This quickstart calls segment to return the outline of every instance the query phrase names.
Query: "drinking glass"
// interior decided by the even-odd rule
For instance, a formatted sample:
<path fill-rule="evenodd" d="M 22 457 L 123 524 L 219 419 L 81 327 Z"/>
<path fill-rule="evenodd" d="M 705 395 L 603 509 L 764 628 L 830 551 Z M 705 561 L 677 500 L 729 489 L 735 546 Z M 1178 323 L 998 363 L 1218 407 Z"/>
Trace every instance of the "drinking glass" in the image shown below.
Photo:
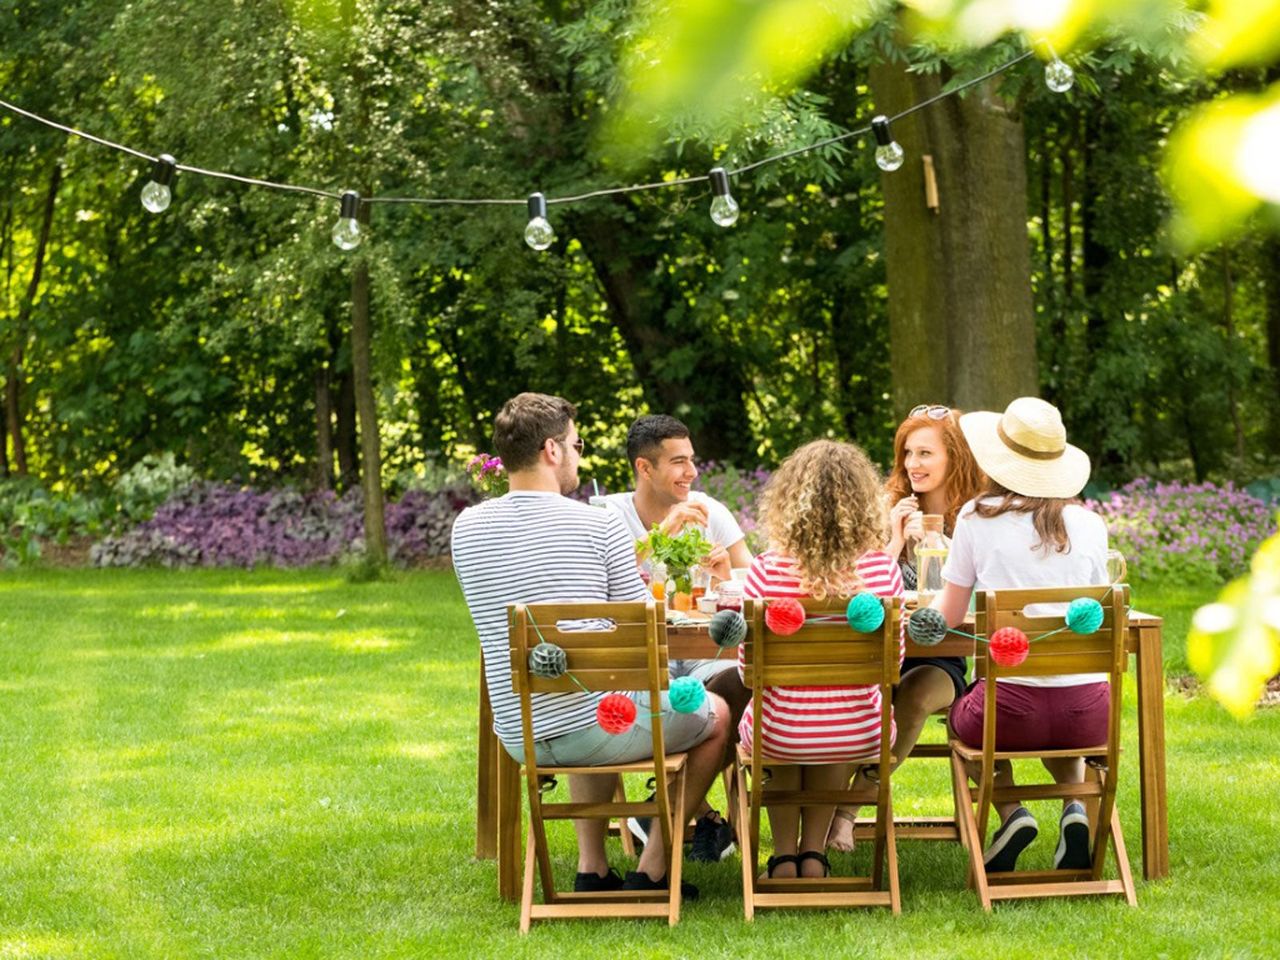
<path fill-rule="evenodd" d="M 1119 550 L 1111 549 L 1107 553 L 1106 563 L 1109 582 L 1113 584 L 1124 582 L 1127 572 L 1127 564 L 1124 556 Z"/>

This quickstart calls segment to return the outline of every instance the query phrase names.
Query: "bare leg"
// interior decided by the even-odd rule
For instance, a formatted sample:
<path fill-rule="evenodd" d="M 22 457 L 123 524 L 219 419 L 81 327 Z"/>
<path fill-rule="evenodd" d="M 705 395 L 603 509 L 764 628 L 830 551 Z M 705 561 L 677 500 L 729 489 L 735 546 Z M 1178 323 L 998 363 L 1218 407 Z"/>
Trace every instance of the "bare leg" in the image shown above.
<path fill-rule="evenodd" d="M 708 692 L 708 699 L 714 715 L 714 721 L 708 737 L 687 751 L 686 770 L 686 809 L 672 812 L 674 821 L 682 828 L 684 823 L 698 809 L 711 785 L 722 769 L 721 763 L 728 734 L 728 707 L 720 697 Z M 646 874 L 651 880 L 658 881 L 665 876 L 667 868 L 665 852 L 663 848 L 661 826 L 658 818 L 654 818 L 649 840 L 645 845 L 638 864 L 638 870 Z"/>
<path fill-rule="evenodd" d="M 1043 765 L 1053 778 L 1055 782 L 1060 784 L 1079 783 L 1084 782 L 1084 762 L 1082 758 L 1060 757 L 1058 758 L 1046 758 L 1042 760 Z M 1064 811 L 1067 804 L 1071 802 L 1070 798 L 1063 798 Z"/>
<path fill-rule="evenodd" d="M 800 807 L 800 850 L 821 852 L 832 823 L 835 806 L 831 804 Z M 812 765 L 801 767 L 803 788 L 807 790 L 839 790 L 849 783 L 854 767 L 853 763 Z M 810 859 L 802 864 L 801 875 L 808 877 L 822 877 L 825 871 L 820 862 Z M 774 818 L 770 812 L 771 824 Z"/>
<path fill-rule="evenodd" d="M 997 760 L 994 766 L 993 787 L 997 789 L 1005 787 L 1016 786 L 1011 763 L 1006 760 Z M 1015 801 L 1005 801 L 1005 802 L 993 804 L 999 815 L 1002 823 L 1021 805 Z M 981 764 L 976 762 L 965 763 L 966 771 L 970 779 L 976 784 L 981 774 Z"/>
<path fill-rule="evenodd" d="M 768 802 L 769 793 L 776 791 L 790 791 L 798 789 L 801 783 L 801 768 L 797 766 L 781 766 L 774 769 L 772 776 L 764 788 L 764 802 L 767 812 L 771 830 L 775 855 L 795 855 L 798 851 L 798 842 L 801 808 L 792 806 L 770 806 Z M 773 877 L 781 879 L 795 878 L 796 874 L 795 864 L 785 864 L 776 869 Z"/>
<path fill-rule="evenodd" d="M 936 666 L 924 665 L 913 669 L 903 677 L 894 697 L 894 714 L 897 732 L 893 753 L 895 758 L 893 769 L 897 769 L 911 753 L 930 715 L 949 706 L 955 700 L 955 687 L 949 674 Z M 857 808 L 840 807 L 833 821 L 826 845 L 835 850 L 846 852 L 853 850 L 853 824 L 857 816 Z M 876 785 L 860 771 L 850 788 L 866 795 L 867 804 L 875 801 Z"/>
<path fill-rule="evenodd" d="M 579 850 L 578 873 L 593 873 L 601 877 L 607 875 L 608 867 L 605 849 L 606 820 L 573 820 Z M 607 803 L 612 799 L 617 781 L 617 774 L 592 774 L 588 775 L 576 775 L 568 777 L 570 797 L 575 802 Z"/>

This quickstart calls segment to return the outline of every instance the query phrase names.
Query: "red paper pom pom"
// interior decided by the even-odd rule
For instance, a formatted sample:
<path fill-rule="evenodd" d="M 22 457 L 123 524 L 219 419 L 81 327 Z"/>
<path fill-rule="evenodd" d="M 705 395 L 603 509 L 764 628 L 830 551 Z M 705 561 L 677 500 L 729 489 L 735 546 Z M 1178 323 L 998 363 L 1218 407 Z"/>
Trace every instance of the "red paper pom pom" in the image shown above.
<path fill-rule="evenodd" d="M 597 724 L 610 735 L 618 735 L 627 732 L 634 725 L 637 715 L 637 708 L 634 701 L 622 694 L 609 694 L 600 701 L 597 708 Z"/>
<path fill-rule="evenodd" d="M 806 614 L 802 605 L 797 599 L 787 598 L 770 602 L 765 612 L 765 623 L 769 630 L 778 635 L 790 635 L 796 633 L 805 622 Z"/>
<path fill-rule="evenodd" d="M 1029 641 L 1025 633 L 1016 627 L 1004 627 L 994 632 L 989 639 L 989 647 L 991 658 L 1000 666 L 1013 667 L 1023 663 L 1027 658 L 1029 650 Z"/>

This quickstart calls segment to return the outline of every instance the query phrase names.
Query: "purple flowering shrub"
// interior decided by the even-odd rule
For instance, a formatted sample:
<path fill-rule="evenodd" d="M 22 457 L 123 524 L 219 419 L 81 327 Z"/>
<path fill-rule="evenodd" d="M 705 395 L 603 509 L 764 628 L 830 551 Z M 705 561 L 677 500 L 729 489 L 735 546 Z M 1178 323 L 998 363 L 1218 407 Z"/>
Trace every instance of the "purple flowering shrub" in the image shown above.
<path fill-rule="evenodd" d="M 467 463 L 467 472 L 476 488 L 486 494 L 493 496 L 502 496 L 508 491 L 509 481 L 502 459 L 499 457 L 480 452 Z"/>
<path fill-rule="evenodd" d="M 720 465 L 714 462 L 709 462 L 701 467 L 698 485 L 706 494 L 723 503 L 737 519 L 745 535 L 749 549 L 756 555 L 766 548 L 763 530 L 758 526 L 757 507 L 760 495 L 771 474 L 765 467 L 758 467 L 752 471 L 740 470 L 730 465 Z"/>
<path fill-rule="evenodd" d="M 305 492 L 289 489 L 258 491 L 227 485 L 203 482 L 190 485 L 163 502 L 152 517 L 120 535 L 105 538 L 93 546 L 90 559 L 97 566 L 268 566 L 293 567 L 333 563 L 364 550 L 363 507 L 360 489 L 354 489 L 339 497 L 329 491 Z M 452 523 L 461 510 L 479 498 L 469 487 L 458 485 L 431 492 L 410 490 L 398 501 L 387 505 L 385 515 L 390 558 L 399 565 L 409 565 L 447 556 Z"/>
<path fill-rule="evenodd" d="M 1124 554 L 1129 565 L 1129 578 L 1183 584 L 1224 582 L 1246 571 L 1252 555 L 1262 541 L 1276 530 L 1277 520 L 1273 509 L 1264 502 L 1230 483 L 1220 486 L 1213 484 L 1160 483 L 1140 477 L 1102 499 L 1087 501 L 1087 505 L 1107 521 L 1112 546 Z"/>

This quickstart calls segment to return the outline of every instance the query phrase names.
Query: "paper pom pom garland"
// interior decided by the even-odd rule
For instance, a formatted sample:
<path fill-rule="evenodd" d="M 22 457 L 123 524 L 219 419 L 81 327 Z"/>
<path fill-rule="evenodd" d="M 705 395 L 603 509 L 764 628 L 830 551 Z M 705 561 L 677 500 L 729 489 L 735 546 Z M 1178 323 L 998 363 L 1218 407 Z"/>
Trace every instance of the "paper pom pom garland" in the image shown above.
<path fill-rule="evenodd" d="M 1104 618 L 1104 611 L 1099 601 L 1088 598 L 1078 598 L 1071 601 L 1067 609 L 1065 617 L 1067 627 L 1076 634 L 1087 635 L 1097 632 L 1102 625 Z"/>
<path fill-rule="evenodd" d="M 1023 663 L 1027 658 L 1029 650 L 1029 641 L 1027 635 L 1017 627 L 1004 627 L 991 634 L 988 643 L 991 659 L 1000 666 L 1013 667 Z"/>
<path fill-rule="evenodd" d="M 636 704 L 628 697 L 615 693 L 604 696 L 597 706 L 597 724 L 610 735 L 620 735 L 630 730 L 634 724 L 637 716 Z"/>
<path fill-rule="evenodd" d="M 945 618 L 941 612 L 931 607 L 923 607 L 914 611 L 908 620 L 907 631 L 913 642 L 921 646 L 934 646 L 941 642 L 949 630 Z"/>
<path fill-rule="evenodd" d="M 856 633 L 870 633 L 878 629 L 883 623 L 885 618 L 883 605 L 879 597 L 869 591 L 863 591 L 852 597 L 846 609 L 846 615 L 849 626 Z"/>
<path fill-rule="evenodd" d="M 542 640 L 529 651 L 529 670 L 534 676 L 545 679 L 556 679 L 564 675 L 567 671 L 567 655 L 562 647 Z"/>
<path fill-rule="evenodd" d="M 741 612 L 734 610 L 721 610 L 714 614 L 709 625 L 709 632 L 712 640 L 722 649 L 736 647 L 742 643 L 747 633 L 747 624 Z"/>
<path fill-rule="evenodd" d="M 668 697 L 671 708 L 676 712 L 688 714 L 697 711 L 702 705 L 706 698 L 706 691 L 703 683 L 700 679 L 690 676 L 682 676 L 671 681 L 668 693 Z"/>
<path fill-rule="evenodd" d="M 793 634 L 800 630 L 806 620 L 806 614 L 802 604 L 797 600 L 790 597 L 770 602 L 765 612 L 765 623 L 769 630 L 780 636 L 785 636 Z"/>

